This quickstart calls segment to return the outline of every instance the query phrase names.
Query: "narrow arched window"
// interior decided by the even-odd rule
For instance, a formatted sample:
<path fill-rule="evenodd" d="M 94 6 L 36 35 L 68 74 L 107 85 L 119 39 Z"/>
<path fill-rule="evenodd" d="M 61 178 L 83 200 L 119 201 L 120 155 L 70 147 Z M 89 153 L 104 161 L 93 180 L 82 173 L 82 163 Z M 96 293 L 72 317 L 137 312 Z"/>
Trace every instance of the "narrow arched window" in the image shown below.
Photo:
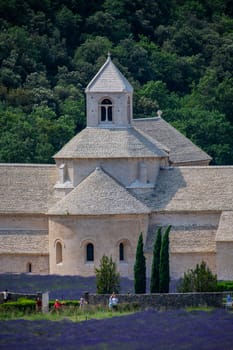
<path fill-rule="evenodd" d="M 120 261 L 124 261 L 124 245 L 125 244 L 121 243 L 119 245 L 119 259 Z"/>
<path fill-rule="evenodd" d="M 61 242 L 58 241 L 56 244 L 56 264 L 62 263 L 62 246 Z"/>
<path fill-rule="evenodd" d="M 32 264 L 29 262 L 27 265 L 27 269 L 28 273 L 31 273 L 32 271 Z"/>
<path fill-rule="evenodd" d="M 94 245 L 92 243 L 88 243 L 86 247 L 86 260 L 89 261 L 94 261 Z"/>
<path fill-rule="evenodd" d="M 112 103 L 109 99 L 105 99 L 101 102 L 100 106 L 101 116 L 101 122 L 112 122 Z"/>

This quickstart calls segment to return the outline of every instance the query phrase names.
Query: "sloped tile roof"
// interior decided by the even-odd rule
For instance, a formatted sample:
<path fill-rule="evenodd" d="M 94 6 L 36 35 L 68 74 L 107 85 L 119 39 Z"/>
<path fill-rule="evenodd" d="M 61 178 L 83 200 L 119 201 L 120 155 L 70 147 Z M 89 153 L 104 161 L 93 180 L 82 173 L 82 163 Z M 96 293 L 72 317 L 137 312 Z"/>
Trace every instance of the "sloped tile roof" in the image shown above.
<path fill-rule="evenodd" d="M 149 213 L 150 211 L 148 208 L 134 197 L 123 187 L 101 169 L 97 168 L 71 192 L 49 210 L 48 214 L 55 215 L 95 215 L 118 214 L 130 214 Z"/>
<path fill-rule="evenodd" d="M 215 240 L 217 228 L 213 226 L 205 226 L 191 225 L 189 226 L 172 226 L 169 237 L 169 245 L 171 253 L 177 253 L 214 252 L 216 251 L 216 244 Z M 145 248 L 146 251 L 149 252 L 153 251 L 153 247 L 155 238 L 156 227 L 153 231 L 151 229 L 148 233 Z"/>
<path fill-rule="evenodd" d="M 94 128 L 87 127 L 69 141 L 53 158 L 118 158 L 141 157 L 167 157 L 167 153 L 164 151 L 165 146 L 145 134 L 144 132 L 132 127 L 126 128 L 100 128 L 98 127 Z"/>
<path fill-rule="evenodd" d="M 0 253 L 9 254 L 48 254 L 49 241 L 48 236 L 48 232 L 45 230 L 0 230 Z"/>
<path fill-rule="evenodd" d="M 216 237 L 216 241 L 221 242 L 233 241 L 233 211 L 226 211 L 221 214 L 221 215 L 218 229 Z"/>
<path fill-rule="evenodd" d="M 100 69 L 95 76 L 88 85 L 86 89 L 86 92 L 109 92 L 107 93 L 116 92 L 132 92 L 133 90 L 132 86 L 131 85 L 114 64 L 109 56 L 105 63 Z"/>
<path fill-rule="evenodd" d="M 39 165 L 17 164 L 0 164 L 0 213 L 34 213 L 32 214 L 46 213 L 49 205 L 52 203 L 52 197 L 53 187 L 56 181 L 56 177 L 57 173 L 55 165 Z"/>
<path fill-rule="evenodd" d="M 136 196 L 154 211 L 224 211 L 232 210 L 233 206 L 233 166 L 201 166 L 199 167 L 176 167 L 169 169 L 160 170 L 155 189 L 151 194 Z"/>
<path fill-rule="evenodd" d="M 210 161 L 211 157 L 194 144 L 171 125 L 167 123 L 164 119 L 160 117 L 155 118 L 135 119 L 132 120 L 132 124 L 138 128 L 142 130 L 153 138 L 162 143 L 170 150 L 170 161 L 176 164 L 182 165 L 181 163 L 197 162 L 202 161 Z"/>

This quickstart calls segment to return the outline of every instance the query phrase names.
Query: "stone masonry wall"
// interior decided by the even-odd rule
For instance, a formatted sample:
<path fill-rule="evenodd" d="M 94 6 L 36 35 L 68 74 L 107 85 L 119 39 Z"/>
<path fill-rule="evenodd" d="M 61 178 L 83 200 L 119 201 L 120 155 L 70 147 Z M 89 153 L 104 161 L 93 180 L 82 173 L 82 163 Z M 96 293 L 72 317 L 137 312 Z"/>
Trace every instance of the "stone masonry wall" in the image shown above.
<path fill-rule="evenodd" d="M 32 273 L 43 274 L 48 274 L 49 272 L 49 258 L 48 254 L 43 255 L 23 254 L 19 255 L 15 254 L 3 254 L 1 255 L 0 256 L 0 273 L 4 273 L 8 272 L 13 273 L 28 273 L 29 271 L 29 264 L 31 264 L 31 271 Z"/>
<path fill-rule="evenodd" d="M 208 306 L 211 307 L 223 307 L 223 299 L 227 293 L 171 293 L 167 294 L 118 294 L 119 303 L 134 303 L 138 304 L 142 308 L 146 308 L 150 307 L 158 309 L 176 309 L 188 307 Z M 91 295 L 87 295 L 90 304 L 100 304 L 107 305 L 109 296 L 105 295 L 89 294 Z"/>
<path fill-rule="evenodd" d="M 129 303 L 138 305 L 142 309 L 150 308 L 154 308 L 160 310 L 175 309 L 179 309 L 189 307 L 197 307 L 201 306 L 216 307 L 223 307 L 223 300 L 226 295 L 230 293 L 227 292 L 219 293 L 180 293 L 158 294 L 120 294 L 117 296 L 119 300 L 119 304 Z M 90 305 L 94 305 L 101 304 L 106 306 L 108 303 L 109 295 L 89 294 L 85 292 L 84 297 Z M 41 296 L 41 293 L 34 294 L 20 293 L 9 293 L 9 300 L 16 300 L 23 296 L 30 299 L 34 300 L 37 296 Z M 0 303 L 4 302 L 3 301 L 3 293 L 0 293 Z"/>

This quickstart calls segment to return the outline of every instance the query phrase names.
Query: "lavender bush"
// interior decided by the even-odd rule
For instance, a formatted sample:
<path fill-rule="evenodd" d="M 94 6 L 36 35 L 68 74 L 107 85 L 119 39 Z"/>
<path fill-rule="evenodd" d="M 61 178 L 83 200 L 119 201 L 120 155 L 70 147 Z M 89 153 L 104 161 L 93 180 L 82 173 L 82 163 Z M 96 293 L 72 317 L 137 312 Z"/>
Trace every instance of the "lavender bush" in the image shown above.
<path fill-rule="evenodd" d="M 57 322 L 45 321 L 28 321 L 24 320 L 4 321 L 0 321 L 0 349 L 13 350 L 11 349 L 24 350 L 49 350 L 53 349 L 60 350 L 78 350 L 114 350 L 118 349 L 137 350 L 149 350 L 153 349 L 160 350 L 195 350 L 208 350 L 233 349 L 233 314 L 221 309 L 210 312 L 198 311 L 188 312 L 179 310 L 166 312 L 159 312 L 152 310 L 145 311 L 126 316 L 114 317 L 110 319 L 96 320 L 91 320 L 78 323 L 65 320 Z"/>
<path fill-rule="evenodd" d="M 49 291 L 50 299 L 56 299 L 54 298 L 75 300 L 79 299 L 81 295 L 85 292 L 96 293 L 96 281 L 95 277 L 68 276 L 50 275 L 17 274 L 0 274 L 0 291 L 7 289 L 11 292 L 26 293 L 33 293 Z M 121 278 L 121 285 L 120 287 L 121 293 L 133 292 L 133 281 L 126 278 Z"/>

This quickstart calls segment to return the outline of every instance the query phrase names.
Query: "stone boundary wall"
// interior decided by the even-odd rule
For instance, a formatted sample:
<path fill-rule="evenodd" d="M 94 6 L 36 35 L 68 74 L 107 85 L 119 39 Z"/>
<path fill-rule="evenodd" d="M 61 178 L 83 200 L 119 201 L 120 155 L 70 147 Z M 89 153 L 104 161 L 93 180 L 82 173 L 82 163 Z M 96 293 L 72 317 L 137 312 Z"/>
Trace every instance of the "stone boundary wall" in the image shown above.
<path fill-rule="evenodd" d="M 219 292 L 217 293 L 179 293 L 157 294 L 118 294 L 119 304 L 130 303 L 138 305 L 142 309 L 148 308 L 163 309 L 178 309 L 188 307 L 208 306 L 211 307 L 224 307 L 223 300 L 227 294 L 233 294 L 228 292 Z M 87 302 L 91 305 L 98 305 L 96 304 L 108 305 L 108 300 L 110 295 L 104 294 L 94 294 L 84 293 L 84 297 Z M 35 300 L 37 296 L 42 297 L 42 293 L 29 294 L 25 293 L 17 293 L 9 292 L 9 301 L 15 301 L 20 298 L 24 297 Z M 3 295 L 4 294 L 0 293 L 0 305 L 3 301 Z"/>
<path fill-rule="evenodd" d="M 224 293 L 217 292 L 219 293 L 180 293 L 158 294 L 118 294 L 119 304 L 124 303 L 134 303 L 143 309 L 151 307 L 157 309 L 178 309 L 188 307 L 208 306 L 211 307 L 223 307 L 223 299 L 226 295 L 231 293 L 223 292 Z M 100 304 L 107 305 L 108 301 L 109 295 L 87 294 L 86 293 L 85 298 L 90 304 Z"/>

